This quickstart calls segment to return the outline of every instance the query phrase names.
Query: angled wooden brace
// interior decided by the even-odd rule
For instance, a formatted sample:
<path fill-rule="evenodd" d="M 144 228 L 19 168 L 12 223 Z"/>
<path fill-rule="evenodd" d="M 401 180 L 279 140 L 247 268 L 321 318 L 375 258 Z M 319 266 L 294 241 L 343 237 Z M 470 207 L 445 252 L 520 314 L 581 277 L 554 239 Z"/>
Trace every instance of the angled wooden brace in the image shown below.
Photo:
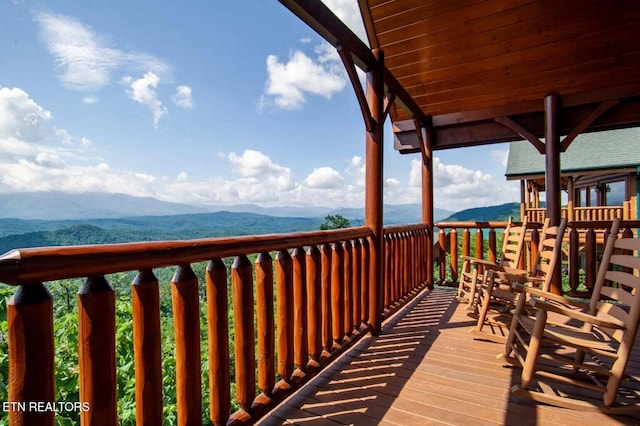
<path fill-rule="evenodd" d="M 367 102 L 365 93 L 360 83 L 351 53 L 344 47 L 339 44 L 336 48 L 339 55 L 345 67 L 348 76 L 356 95 L 363 117 L 366 129 L 368 132 L 372 132 L 376 124 L 373 118 Z"/>
<path fill-rule="evenodd" d="M 566 151 L 566 150 L 576 137 L 580 134 L 599 117 L 619 103 L 619 100 L 611 100 L 603 102 L 599 105 L 563 139 L 561 143 L 560 150 L 562 152 Z"/>
<path fill-rule="evenodd" d="M 540 154 L 545 154 L 545 144 L 532 133 L 510 118 L 506 116 L 504 117 L 499 117 L 495 118 L 495 121 L 500 124 L 501 124 L 510 129 L 522 137 L 527 140 L 538 150 Z"/>

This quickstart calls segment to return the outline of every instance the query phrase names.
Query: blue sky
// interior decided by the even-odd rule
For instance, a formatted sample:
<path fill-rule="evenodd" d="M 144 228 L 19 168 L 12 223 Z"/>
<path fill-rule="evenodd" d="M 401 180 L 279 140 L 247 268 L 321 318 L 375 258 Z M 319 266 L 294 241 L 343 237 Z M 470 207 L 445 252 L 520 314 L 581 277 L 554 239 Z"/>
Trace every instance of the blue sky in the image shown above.
<path fill-rule="evenodd" d="M 70 192 L 97 191 L 123 193 L 185 203 L 288 205 L 355 207 L 364 205 L 364 127 L 356 99 L 335 50 L 275 0 L 247 2 L 222 1 L 194 2 L 186 6 L 174 1 L 140 2 L 112 1 L 53 2 L 0 0 L 4 25 L 0 33 L 0 52 L 4 60 L 0 70 L 0 193 L 56 190 Z M 504 173 L 508 145 L 504 144 L 435 152 L 434 168 L 436 207 L 454 210 L 519 200 L 518 184 L 505 182 Z M 385 131 L 385 203 L 419 203 L 419 155 L 400 155 L 394 151 L 389 122 Z M 325 0 L 326 4 L 359 34 L 363 32 L 355 0 Z"/>

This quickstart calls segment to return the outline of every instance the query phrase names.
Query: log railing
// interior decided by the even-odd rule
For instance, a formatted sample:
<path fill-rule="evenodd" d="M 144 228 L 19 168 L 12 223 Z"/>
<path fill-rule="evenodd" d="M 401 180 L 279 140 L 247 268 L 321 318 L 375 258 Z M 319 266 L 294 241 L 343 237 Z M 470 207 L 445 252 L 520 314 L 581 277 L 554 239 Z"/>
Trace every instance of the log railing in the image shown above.
<path fill-rule="evenodd" d="M 625 201 L 622 206 L 607 206 L 577 207 L 573 208 L 571 216 L 568 208 L 561 208 L 561 216 L 571 221 L 610 221 L 616 218 L 627 220 L 631 219 L 630 201 Z M 527 208 L 525 212 L 528 222 L 544 222 L 546 215 L 546 208 Z"/>
<path fill-rule="evenodd" d="M 461 264 L 460 256 L 472 256 L 495 262 L 501 246 L 497 233 L 506 227 L 507 222 L 441 222 L 434 225 L 439 228 L 438 241 L 434 247 L 434 256 L 436 260 L 434 267 L 438 270 L 439 283 L 444 285 L 457 284 Z M 585 296 L 593 289 L 603 243 L 608 229 L 611 225 L 611 221 L 574 221 L 569 223 L 564 239 L 563 252 L 563 265 L 565 289 L 569 295 Z M 540 223 L 528 223 L 532 229 L 527 234 L 522 267 L 529 269 L 531 260 L 535 258 L 535 249 L 539 236 Z M 627 220 L 622 222 L 621 232 L 626 236 L 637 235 L 637 230 L 640 226 L 640 221 Z M 475 249 L 471 252 L 471 234 L 473 230 Z M 488 243 L 487 255 L 484 249 Z M 488 232 L 488 241 L 485 239 Z"/>
<path fill-rule="evenodd" d="M 385 314 L 390 313 L 407 298 L 422 288 L 427 281 L 428 271 L 428 266 L 426 261 L 429 242 L 429 226 L 422 224 L 415 225 L 393 226 L 386 227 L 384 232 L 385 250 L 385 275 L 383 293 L 383 305 Z"/>
<path fill-rule="evenodd" d="M 117 424 L 115 337 L 115 293 L 104 275 L 137 270 L 131 289 L 136 390 L 136 418 L 138 424 L 162 424 L 163 408 L 159 283 L 152 269 L 170 266 L 177 268 L 170 285 L 175 339 L 176 404 L 178 424 L 201 424 L 202 400 L 199 287 L 206 287 L 206 298 L 210 400 L 210 419 L 214 424 L 251 423 L 321 369 L 368 330 L 369 311 L 382 304 L 388 310 L 424 283 L 427 267 L 419 262 L 425 258 L 426 226 L 418 225 L 389 228 L 385 233 L 387 279 L 381 292 L 372 292 L 370 276 L 372 233 L 367 227 L 290 234 L 164 242 L 152 242 L 87 246 L 35 248 L 11 251 L 0 257 L 0 281 L 18 287 L 7 307 L 9 346 L 9 400 L 14 404 L 8 413 L 11 425 L 54 424 L 54 411 L 21 409 L 33 401 L 56 401 L 54 386 L 53 300 L 47 288 L 51 281 L 70 278 L 86 279 L 78 294 L 79 385 L 83 424 Z M 200 283 L 190 264 L 207 260 L 205 283 Z M 230 349 L 228 310 L 230 297 L 233 311 L 234 340 Z M 231 414 L 231 380 L 235 380 L 235 403 L 241 409 Z M 371 299 L 370 294 L 384 294 L 384 304 Z M 231 378 L 231 349 L 235 359 L 235 378 Z M 222 260 L 233 257 L 230 273 Z M 248 256 L 256 255 L 253 264 Z"/>

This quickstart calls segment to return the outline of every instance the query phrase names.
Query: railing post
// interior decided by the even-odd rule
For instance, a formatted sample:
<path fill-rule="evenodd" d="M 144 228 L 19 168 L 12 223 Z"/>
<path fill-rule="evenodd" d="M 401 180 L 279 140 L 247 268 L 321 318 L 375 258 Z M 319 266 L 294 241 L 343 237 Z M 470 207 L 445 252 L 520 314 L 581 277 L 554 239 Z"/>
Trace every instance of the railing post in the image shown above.
<path fill-rule="evenodd" d="M 488 260 L 493 263 L 496 263 L 497 257 L 497 249 L 496 232 L 494 228 L 490 228 L 489 233 L 489 252 L 488 254 L 489 258 Z"/>
<path fill-rule="evenodd" d="M 307 297 L 306 290 L 305 251 L 301 248 L 295 248 L 293 251 L 293 278 L 294 314 L 294 363 L 297 368 L 294 374 L 296 379 L 301 379 L 304 377 L 307 364 L 309 359 L 308 355 L 307 336 Z"/>
<path fill-rule="evenodd" d="M 369 316 L 369 303 L 368 305 L 369 297 L 369 285 L 368 287 L 370 270 L 369 267 L 370 258 L 369 253 L 369 244 L 367 239 L 362 239 L 361 262 L 362 266 L 361 273 L 361 298 L 362 322 L 366 323 Z M 389 283 L 387 282 L 384 287 L 389 288 Z"/>
<path fill-rule="evenodd" d="M 115 293 L 103 276 L 88 277 L 78 293 L 78 304 L 79 326 L 78 332 L 79 354 L 79 396 L 81 402 L 87 402 L 91 409 L 80 412 L 81 424 L 94 424 L 117 425 L 117 417 L 115 341 Z"/>
<path fill-rule="evenodd" d="M 578 230 L 573 226 L 570 231 L 569 240 L 569 285 L 571 290 L 575 292 L 578 288 L 579 284 L 579 272 L 580 268 L 579 255 L 579 234 Z"/>
<path fill-rule="evenodd" d="M 141 424 L 163 424 L 163 405 L 162 390 L 163 382 L 162 367 L 159 288 L 157 279 L 152 270 L 143 270 L 138 272 L 131 286 L 131 292 L 133 327 L 133 338 L 136 386 L 136 423 Z"/>
<path fill-rule="evenodd" d="M 322 352 L 322 326 L 321 293 L 321 265 L 320 252 L 316 246 L 310 246 L 306 254 L 306 275 L 307 297 L 307 313 L 308 329 L 307 340 L 308 350 L 310 358 L 308 367 L 315 368 L 319 367 L 320 359 Z"/>
<path fill-rule="evenodd" d="M 201 424 L 202 407 L 201 398 L 200 322 L 199 307 L 199 298 L 198 279 L 189 264 L 179 266 L 172 279 L 171 288 L 175 341 L 176 385 L 177 418 L 179 424 Z"/>
<path fill-rule="evenodd" d="M 331 307 L 332 301 L 331 290 L 332 264 L 331 266 L 332 256 L 332 252 L 330 244 L 324 244 L 321 248 L 321 300 L 322 334 L 322 346 L 327 355 L 329 355 L 333 347 L 332 330 L 332 319 L 331 315 L 332 311 Z M 368 287 L 368 282 L 366 284 Z"/>
<path fill-rule="evenodd" d="M 376 66 L 367 73 L 366 92 L 367 103 L 374 123 L 373 129 L 366 132 L 365 153 L 366 172 L 365 183 L 365 223 L 372 231 L 370 246 L 370 300 L 369 321 L 372 334 L 378 335 L 381 328 L 383 304 L 382 287 L 384 276 L 383 208 L 383 157 L 384 113 L 383 109 L 384 89 L 384 55 L 382 50 L 373 48 L 372 52 L 376 60 Z"/>
<path fill-rule="evenodd" d="M 331 278 L 331 290 L 332 334 L 334 345 L 341 346 L 344 335 L 343 333 L 344 315 L 343 309 L 344 299 L 344 276 L 343 261 L 344 257 L 341 243 L 334 243 L 332 246 L 332 256 L 331 265 L 332 269 Z"/>
<path fill-rule="evenodd" d="M 293 373 L 294 363 L 293 330 L 294 325 L 293 312 L 293 270 L 292 259 L 287 250 L 279 250 L 276 256 L 276 281 L 277 303 L 277 371 L 280 379 L 276 386 L 277 391 L 289 389 L 291 377 Z"/>
<path fill-rule="evenodd" d="M 210 420 L 217 426 L 226 425 L 230 415 L 231 406 L 230 385 L 230 364 L 229 341 L 227 273 L 226 267 L 221 259 L 217 258 L 209 261 L 206 270 L 207 320 L 208 325 L 209 355 Z"/>
<path fill-rule="evenodd" d="M 446 235 L 445 230 L 441 228 L 439 231 L 438 239 L 439 245 L 438 243 L 439 259 L 439 277 L 441 282 L 444 282 L 446 277 Z"/>
<path fill-rule="evenodd" d="M 453 228 L 450 233 L 450 255 L 451 273 L 451 277 L 453 282 L 458 282 L 458 251 L 457 236 L 457 232 L 456 228 Z"/>
<path fill-rule="evenodd" d="M 246 255 L 236 257 L 232 266 L 232 282 L 235 338 L 234 343 L 236 387 L 236 399 L 242 410 L 249 413 L 255 397 L 255 372 L 254 311 L 252 266 Z"/>
<path fill-rule="evenodd" d="M 596 256 L 596 236 L 595 232 L 593 228 L 589 228 L 586 234 L 585 249 L 585 284 L 589 291 L 592 291 L 594 287 L 596 274 L 596 265 L 597 261 Z"/>
<path fill-rule="evenodd" d="M 54 348 L 53 325 L 53 307 L 51 295 L 42 283 L 20 286 L 7 303 L 8 347 L 9 354 L 8 401 L 12 404 L 9 408 L 9 424 L 18 426 L 41 425 L 54 425 L 54 412 L 19 409 L 18 403 L 27 404 L 32 401 L 54 402 Z"/>
<path fill-rule="evenodd" d="M 343 293 L 343 334 L 347 340 L 349 339 L 353 330 L 353 321 L 352 314 L 353 310 L 352 301 L 353 269 L 352 247 L 351 242 L 348 240 L 343 242 L 343 274 L 344 278 L 342 291 Z"/>
<path fill-rule="evenodd" d="M 269 253 L 262 253 L 257 256 L 255 267 L 256 274 L 257 324 L 257 350 L 258 384 L 261 394 L 256 399 L 255 405 L 266 405 L 271 401 L 272 393 L 275 386 L 275 328 L 274 307 L 273 272 L 272 259 Z"/>
<path fill-rule="evenodd" d="M 355 331 L 359 330 L 362 319 L 360 301 L 360 289 L 362 265 L 361 260 L 361 245 L 359 240 L 352 240 L 352 281 L 351 290 L 352 312 L 352 326 Z"/>

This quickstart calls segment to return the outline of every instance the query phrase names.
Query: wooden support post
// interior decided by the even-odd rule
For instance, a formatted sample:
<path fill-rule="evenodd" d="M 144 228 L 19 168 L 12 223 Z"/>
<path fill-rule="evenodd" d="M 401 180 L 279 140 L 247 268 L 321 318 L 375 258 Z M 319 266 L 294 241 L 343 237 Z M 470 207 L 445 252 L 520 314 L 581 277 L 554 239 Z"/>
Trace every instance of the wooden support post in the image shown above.
<path fill-rule="evenodd" d="M 54 402 L 54 349 L 52 296 L 42 283 L 30 285 L 21 286 L 7 303 L 7 311 L 9 359 L 8 396 L 9 408 L 9 424 L 22 426 L 37 425 L 54 425 L 54 411 L 20 409 L 19 403 L 27 404 L 32 401 Z"/>
<path fill-rule="evenodd" d="M 558 98 L 554 95 L 548 95 L 545 99 L 545 180 L 546 202 L 546 212 L 552 226 L 558 225 L 561 217 L 560 156 L 560 141 L 558 129 Z"/>
<path fill-rule="evenodd" d="M 427 275 L 426 278 L 427 284 L 432 290 L 434 283 L 434 255 L 433 251 L 434 243 L 434 187 L 432 163 L 433 132 L 430 126 L 426 130 L 424 139 L 425 143 L 422 167 L 422 222 L 428 225 L 426 237 L 427 241 L 426 246 L 426 254 L 425 258 Z"/>
<path fill-rule="evenodd" d="M 561 215 L 561 191 L 560 172 L 561 168 L 560 161 L 560 139 L 558 129 L 558 99 L 556 95 L 549 95 L 545 97 L 545 180 L 546 202 L 546 215 L 550 220 L 551 226 L 556 226 L 560 223 Z M 561 275 L 561 262 L 558 261 L 551 284 L 550 291 L 557 294 L 562 294 Z"/>
<path fill-rule="evenodd" d="M 115 292 L 103 276 L 88 277 L 78 294 L 78 306 L 79 326 L 78 333 L 79 355 L 79 394 L 80 402 L 89 402 L 90 410 L 81 412 L 80 418 L 82 424 L 106 424 L 113 425 L 117 424 L 117 418 L 115 340 Z"/>
<path fill-rule="evenodd" d="M 376 60 L 376 67 L 372 68 L 367 74 L 366 96 L 371 115 L 375 123 L 372 130 L 366 132 L 366 148 L 365 215 L 365 223 L 373 232 L 370 243 L 370 298 L 369 321 L 372 334 L 376 335 L 380 334 L 382 319 L 382 289 L 384 273 L 383 236 L 383 118 L 384 82 L 383 78 L 384 64 L 384 55 L 381 49 L 373 49 L 372 53 Z"/>
<path fill-rule="evenodd" d="M 133 336 L 136 388 L 136 420 L 138 424 L 163 424 L 163 409 L 162 388 L 163 384 L 161 346 L 159 286 L 158 281 L 152 270 L 143 270 L 138 272 L 131 286 L 132 315 L 133 319 Z"/>

